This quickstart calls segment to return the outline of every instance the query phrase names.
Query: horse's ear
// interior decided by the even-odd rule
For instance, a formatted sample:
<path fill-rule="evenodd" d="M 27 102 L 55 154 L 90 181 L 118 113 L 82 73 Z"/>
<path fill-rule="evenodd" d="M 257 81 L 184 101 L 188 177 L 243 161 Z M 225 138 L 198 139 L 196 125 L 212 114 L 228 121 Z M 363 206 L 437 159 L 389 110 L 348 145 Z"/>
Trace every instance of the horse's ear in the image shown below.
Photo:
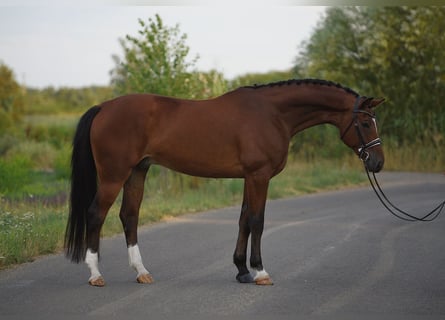
<path fill-rule="evenodd" d="M 374 108 L 379 105 L 385 101 L 385 98 L 375 98 L 370 101 L 369 106 L 370 108 Z"/>

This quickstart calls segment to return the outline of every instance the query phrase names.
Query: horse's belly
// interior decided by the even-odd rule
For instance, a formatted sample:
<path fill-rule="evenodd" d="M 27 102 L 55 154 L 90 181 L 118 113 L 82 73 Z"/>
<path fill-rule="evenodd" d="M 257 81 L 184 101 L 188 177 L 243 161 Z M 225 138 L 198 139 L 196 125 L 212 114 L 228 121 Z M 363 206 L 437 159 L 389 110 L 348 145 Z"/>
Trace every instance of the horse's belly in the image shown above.
<path fill-rule="evenodd" d="M 196 154 L 192 157 L 179 154 L 168 155 L 156 155 L 151 157 L 153 163 L 161 165 L 173 170 L 186 174 L 200 177 L 223 178 L 242 178 L 244 175 L 244 171 L 240 163 L 229 158 L 218 156 L 218 153 L 213 154 L 208 152 L 201 152 Z"/>

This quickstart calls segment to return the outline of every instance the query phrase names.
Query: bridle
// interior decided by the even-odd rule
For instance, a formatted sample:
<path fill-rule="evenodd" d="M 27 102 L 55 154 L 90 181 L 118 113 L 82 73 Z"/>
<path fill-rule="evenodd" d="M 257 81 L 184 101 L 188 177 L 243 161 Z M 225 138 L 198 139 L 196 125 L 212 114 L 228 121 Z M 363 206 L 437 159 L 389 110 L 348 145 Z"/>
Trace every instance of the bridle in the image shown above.
<path fill-rule="evenodd" d="M 401 220 L 413 222 L 416 221 L 426 222 L 435 220 L 445 207 L 445 201 L 442 202 L 436 207 L 428 213 L 419 218 L 400 209 L 391 202 L 383 191 L 379 183 L 378 182 L 374 172 L 372 172 L 372 179 L 367 167 L 366 162 L 369 159 L 370 155 L 367 150 L 379 145 L 381 145 L 381 139 L 377 138 L 367 143 L 365 141 L 361 132 L 357 114 L 363 113 L 369 116 L 373 119 L 375 119 L 375 115 L 367 111 L 359 109 L 360 101 L 364 98 L 367 100 L 373 98 L 369 98 L 358 96 L 356 99 L 353 110 L 353 116 L 351 122 L 341 136 L 341 140 L 345 136 L 353 125 L 355 127 L 357 135 L 359 139 L 360 145 L 357 149 L 359 157 L 363 162 L 368 179 L 374 191 L 384 207 L 393 215 Z"/>
<path fill-rule="evenodd" d="M 357 114 L 362 113 L 367 115 L 375 120 L 375 116 L 374 114 L 364 110 L 360 110 L 359 107 L 361 99 L 364 98 L 367 100 L 373 98 L 369 98 L 361 96 L 357 96 L 352 113 L 353 113 L 352 119 L 350 123 L 346 129 L 341 136 L 341 140 L 345 136 L 353 125 L 354 125 L 357 135 L 359 139 L 360 145 L 357 149 L 358 155 L 361 160 L 365 162 L 369 159 L 370 155 L 367 150 L 379 145 L 381 145 L 381 139 L 378 137 L 371 141 L 366 143 L 363 137 L 358 119 Z"/>

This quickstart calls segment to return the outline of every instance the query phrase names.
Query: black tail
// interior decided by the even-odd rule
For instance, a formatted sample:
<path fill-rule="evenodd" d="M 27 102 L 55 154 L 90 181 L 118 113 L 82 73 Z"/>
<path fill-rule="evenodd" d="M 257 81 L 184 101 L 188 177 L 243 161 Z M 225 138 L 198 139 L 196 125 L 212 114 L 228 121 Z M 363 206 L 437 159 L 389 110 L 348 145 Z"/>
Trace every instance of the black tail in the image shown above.
<path fill-rule="evenodd" d="M 71 181 L 70 210 L 65 235 L 65 242 L 64 244 L 67 258 L 74 262 L 78 263 L 84 260 L 87 247 L 87 237 L 86 233 L 87 225 L 87 213 L 89 208 L 92 203 L 97 191 L 97 173 L 90 143 L 90 129 L 94 118 L 100 110 L 100 107 L 96 106 L 88 110 L 81 118 L 77 127 L 73 141 L 73 148 L 71 162 L 71 170 L 72 168 Z"/>

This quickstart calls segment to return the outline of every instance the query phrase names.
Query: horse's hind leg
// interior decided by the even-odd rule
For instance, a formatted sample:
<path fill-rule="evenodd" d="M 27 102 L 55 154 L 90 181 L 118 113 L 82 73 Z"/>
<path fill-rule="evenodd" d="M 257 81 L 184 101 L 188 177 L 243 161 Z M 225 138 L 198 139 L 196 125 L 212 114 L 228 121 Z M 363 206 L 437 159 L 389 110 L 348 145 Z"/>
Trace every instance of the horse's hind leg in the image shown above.
<path fill-rule="evenodd" d="M 100 237 L 100 231 L 103 225 L 106 216 L 111 206 L 115 200 L 123 184 L 115 183 L 109 183 L 103 182 L 98 186 L 98 190 L 92 204 L 89 209 L 87 223 L 87 249 L 85 261 L 89 268 L 91 273 L 89 280 L 89 284 L 95 286 L 104 286 L 105 282 L 98 268 L 98 257 Z"/>
<path fill-rule="evenodd" d="M 138 245 L 137 231 L 139 212 L 144 190 L 145 178 L 150 165 L 149 159 L 144 159 L 133 169 L 131 174 L 124 185 L 124 188 L 122 204 L 120 212 L 120 216 L 124 229 L 128 249 L 129 261 L 130 266 L 137 271 L 137 282 L 142 283 L 149 283 L 153 282 L 152 277 L 143 264 Z"/>
<path fill-rule="evenodd" d="M 249 271 L 246 264 L 247 250 L 248 243 L 248 239 L 250 235 L 250 228 L 248 222 L 248 214 L 247 191 L 245 185 L 244 190 L 244 197 L 241 209 L 241 213 L 239 221 L 239 231 L 238 238 L 235 251 L 233 256 L 233 260 L 239 272 L 236 278 L 240 283 L 248 283 L 255 282 Z"/>

